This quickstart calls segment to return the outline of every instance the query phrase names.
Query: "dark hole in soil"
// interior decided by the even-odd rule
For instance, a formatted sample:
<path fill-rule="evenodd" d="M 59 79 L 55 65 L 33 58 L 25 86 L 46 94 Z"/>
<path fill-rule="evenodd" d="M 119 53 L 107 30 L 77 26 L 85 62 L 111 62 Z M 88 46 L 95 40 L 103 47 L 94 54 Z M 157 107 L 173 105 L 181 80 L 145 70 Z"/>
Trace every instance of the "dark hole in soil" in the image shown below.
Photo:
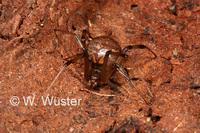
<path fill-rule="evenodd" d="M 111 96 L 109 97 L 108 98 L 108 102 L 110 102 L 114 100 L 114 98 L 115 97 Z"/>
<path fill-rule="evenodd" d="M 158 122 L 161 118 L 161 116 L 151 116 L 151 121 L 154 123 Z"/>
<path fill-rule="evenodd" d="M 82 115 L 76 115 L 78 116 L 73 116 L 73 120 L 77 123 L 82 124 L 86 124 L 87 122 Z"/>
<path fill-rule="evenodd" d="M 150 109 L 146 112 L 145 116 L 148 117 L 150 117 L 152 122 L 154 123 L 152 124 L 154 124 L 160 120 L 161 118 L 161 116 L 158 116 L 152 115 L 153 110 L 151 109 L 153 108 L 148 108 Z"/>
<path fill-rule="evenodd" d="M 131 7 L 131 9 L 138 7 L 138 5 L 132 4 Z"/>
<path fill-rule="evenodd" d="M 76 30 L 76 29 L 74 25 L 72 25 L 72 28 L 75 32 Z"/>
<path fill-rule="evenodd" d="M 20 41 L 20 43 L 23 43 L 23 38 L 21 38 Z"/>
<path fill-rule="evenodd" d="M 116 123 L 116 121 L 114 121 L 110 126 L 108 130 L 106 131 L 105 132 L 105 133 L 109 133 L 112 132 Z"/>
<path fill-rule="evenodd" d="M 130 120 L 125 120 L 127 121 L 113 132 L 116 133 L 127 133 L 131 132 L 135 130 L 137 132 L 139 132 L 139 126 L 136 120 L 132 117 L 130 117 Z"/>
<path fill-rule="evenodd" d="M 138 110 L 139 112 L 143 110 L 143 108 L 141 108 Z"/>
<path fill-rule="evenodd" d="M 4 40 L 6 40 L 10 39 L 10 36 L 2 36 L 0 37 Z"/>
<path fill-rule="evenodd" d="M 200 86 L 193 86 L 189 89 L 199 89 L 200 87 Z"/>

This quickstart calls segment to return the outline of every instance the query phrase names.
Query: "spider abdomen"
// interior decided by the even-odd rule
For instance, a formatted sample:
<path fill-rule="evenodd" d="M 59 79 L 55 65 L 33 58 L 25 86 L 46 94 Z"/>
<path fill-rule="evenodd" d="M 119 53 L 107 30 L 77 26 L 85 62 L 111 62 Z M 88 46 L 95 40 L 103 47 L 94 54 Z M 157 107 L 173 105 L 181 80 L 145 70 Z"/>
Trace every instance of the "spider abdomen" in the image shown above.
<path fill-rule="evenodd" d="M 121 51 L 122 51 L 120 46 L 116 41 L 109 37 L 97 37 L 90 41 L 87 47 L 88 54 L 89 54 L 92 59 L 93 63 L 103 64 L 104 62 L 104 58 L 107 51 L 117 52 L 121 53 Z M 115 62 L 117 58 L 117 56 L 111 55 L 109 55 L 109 62 L 108 60 L 109 64 L 107 65 L 109 65 Z"/>

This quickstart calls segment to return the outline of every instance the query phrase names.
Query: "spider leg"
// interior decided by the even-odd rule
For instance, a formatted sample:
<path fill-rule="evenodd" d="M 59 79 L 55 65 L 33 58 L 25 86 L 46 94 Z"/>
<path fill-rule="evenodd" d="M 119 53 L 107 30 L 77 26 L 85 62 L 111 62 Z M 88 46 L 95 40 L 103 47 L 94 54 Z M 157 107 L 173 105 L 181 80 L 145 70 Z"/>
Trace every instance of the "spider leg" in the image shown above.
<path fill-rule="evenodd" d="M 133 49 L 146 49 L 150 51 L 155 57 L 156 59 L 157 56 L 151 49 L 144 45 L 128 45 L 130 46 L 126 46 L 122 51 L 122 53 L 126 53 L 128 50 Z"/>
<path fill-rule="evenodd" d="M 69 64 L 74 63 L 78 60 L 80 59 L 85 55 L 83 54 L 78 54 L 76 55 L 65 59 L 63 59 L 67 61 L 64 65 L 60 71 L 51 83 L 45 92 L 43 96 L 45 96 L 50 89 L 52 85 L 53 85 L 56 80 L 60 75 L 66 66 L 71 65 Z M 37 105 L 38 107 L 41 102 L 41 99 L 40 99 Z"/>
<path fill-rule="evenodd" d="M 88 30 L 83 30 L 81 40 L 84 45 L 86 45 L 86 40 L 89 39 L 93 39 L 93 38 L 89 32 Z M 88 38 L 87 36 L 88 34 Z"/>
<path fill-rule="evenodd" d="M 117 52 L 107 51 L 105 55 L 103 64 L 101 74 L 101 81 L 103 82 L 107 82 L 114 71 L 110 69 L 112 69 L 112 66 L 108 68 L 108 70 L 107 72 L 106 69 L 108 61 L 109 55 L 114 55 L 119 56 L 120 61 L 116 61 L 119 63 L 121 62 L 121 58 L 127 57 L 127 55 L 123 53 L 119 52 Z M 106 73 L 108 72 L 109 74 Z"/>
<path fill-rule="evenodd" d="M 92 38 L 90 34 L 87 30 L 83 30 L 82 36 L 80 41 L 79 36 L 71 32 L 58 29 L 53 30 L 55 31 L 58 31 L 73 35 L 74 35 L 75 38 L 78 44 L 83 50 L 84 51 L 83 53 L 85 54 L 84 61 L 85 62 L 84 75 L 85 79 L 88 75 L 89 71 L 91 68 L 91 61 L 90 63 L 91 58 L 88 54 L 87 50 L 86 49 L 86 35 L 88 35 L 90 39 L 91 38 Z M 68 59 L 73 58 L 73 56 L 71 57 L 63 60 L 70 60 Z M 69 61 L 68 63 L 70 63 Z"/>
<path fill-rule="evenodd" d="M 113 63 L 113 67 L 125 78 L 128 82 L 131 93 L 133 96 L 131 84 L 133 86 L 139 95 L 140 95 L 147 105 L 151 105 L 151 102 L 147 101 L 147 99 L 143 97 L 148 97 L 145 95 L 148 95 L 151 100 L 153 97 L 152 93 L 150 91 L 148 87 L 147 89 L 149 93 L 150 94 L 143 94 L 133 82 L 131 78 L 129 77 L 125 71 L 119 64 L 115 63 L 114 65 Z"/>
<path fill-rule="evenodd" d="M 92 66 L 91 67 L 92 61 L 91 63 L 91 58 L 88 54 L 87 50 L 84 51 L 86 55 L 84 58 L 84 78 L 86 79 L 88 77 L 89 71 L 90 70 Z M 85 46 L 86 48 L 86 40 L 88 39 L 87 35 L 90 37 L 88 38 L 92 38 L 90 34 L 87 30 L 83 30 L 81 40 L 80 42 L 80 39 L 77 37 L 79 44 L 81 42 L 84 48 Z"/>
<path fill-rule="evenodd" d="M 151 49 L 144 45 L 128 45 L 130 46 L 126 46 L 122 51 L 122 53 L 126 53 L 128 50 L 133 49 L 146 49 L 150 51 L 154 56 L 154 58 L 157 58 L 157 56 Z M 146 87 L 146 89 L 151 97 L 153 97 L 152 91 L 151 93 L 149 86 L 148 88 L 148 86 L 146 82 L 142 76 L 139 72 L 137 68 L 136 68 L 134 64 L 130 59 L 129 57 L 126 58 L 130 61 L 129 62 L 134 68 L 139 76 L 143 83 Z"/>
<path fill-rule="evenodd" d="M 68 60 L 64 65 L 60 71 L 51 83 L 50 86 L 49 86 L 44 94 L 45 96 L 46 94 L 49 90 L 56 80 L 60 75 L 66 66 L 71 65 L 69 64 L 74 63 L 78 60 L 80 59 L 85 55 L 83 54 L 77 54 L 77 55 L 70 57 L 66 59 L 63 60 Z"/>
<path fill-rule="evenodd" d="M 75 34 L 71 32 L 58 29 L 54 29 L 54 31 L 58 31 L 63 32 L 69 34 L 74 35 L 75 39 L 77 40 L 78 44 L 83 50 L 84 51 L 86 51 L 85 47 L 80 40 L 78 36 L 78 35 Z"/>
<path fill-rule="evenodd" d="M 78 54 L 64 59 L 62 60 L 68 61 L 63 65 L 66 66 L 67 66 L 71 64 L 71 63 L 75 63 L 76 61 L 82 57 L 86 56 L 85 55 L 84 53 L 80 53 L 82 54 Z"/>
<path fill-rule="evenodd" d="M 86 50 L 78 36 L 79 35 L 74 34 L 74 36 L 77 41 L 79 45 L 83 50 L 83 51 L 87 51 Z"/>
<path fill-rule="evenodd" d="M 142 76 L 139 72 L 135 65 L 134 65 L 130 59 L 130 58 L 127 57 L 129 61 L 129 64 L 130 62 L 132 66 L 133 66 L 137 73 L 140 77 L 141 81 L 142 80 L 148 91 L 151 96 L 152 98 L 153 96 L 153 95 L 148 86 L 146 83 L 146 82 Z"/>
<path fill-rule="evenodd" d="M 96 95 L 102 96 L 106 96 L 111 97 L 109 96 L 114 96 L 116 95 L 108 94 L 104 94 L 98 93 L 88 89 L 84 88 L 80 89 L 91 93 L 92 93 Z"/>

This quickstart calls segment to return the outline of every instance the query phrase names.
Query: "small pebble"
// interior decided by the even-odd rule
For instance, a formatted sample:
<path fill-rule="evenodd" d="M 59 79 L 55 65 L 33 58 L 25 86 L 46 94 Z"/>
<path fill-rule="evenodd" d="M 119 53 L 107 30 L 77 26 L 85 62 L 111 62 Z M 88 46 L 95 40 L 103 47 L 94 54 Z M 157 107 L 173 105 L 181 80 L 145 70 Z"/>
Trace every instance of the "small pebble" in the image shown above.
<path fill-rule="evenodd" d="M 178 52 L 176 48 L 173 50 L 173 55 L 176 56 L 178 56 Z"/>
<path fill-rule="evenodd" d="M 72 127 L 68 130 L 71 132 L 75 131 L 74 130 L 74 128 Z"/>
<path fill-rule="evenodd" d="M 147 118 L 148 123 L 151 119 L 151 117 L 147 117 Z"/>
<path fill-rule="evenodd" d="M 57 45 L 56 39 L 55 41 L 53 38 L 53 41 L 54 45 Z"/>
<path fill-rule="evenodd" d="M 197 77 L 198 76 L 190 76 L 190 79 L 193 79 Z"/>
<path fill-rule="evenodd" d="M 182 78 L 179 80 L 183 82 L 186 80 Z"/>
<path fill-rule="evenodd" d="M 196 91 L 199 95 L 200 93 L 200 89 Z"/>
<path fill-rule="evenodd" d="M 176 12 L 176 6 L 177 5 L 173 4 L 169 7 L 170 11 L 175 12 Z"/>

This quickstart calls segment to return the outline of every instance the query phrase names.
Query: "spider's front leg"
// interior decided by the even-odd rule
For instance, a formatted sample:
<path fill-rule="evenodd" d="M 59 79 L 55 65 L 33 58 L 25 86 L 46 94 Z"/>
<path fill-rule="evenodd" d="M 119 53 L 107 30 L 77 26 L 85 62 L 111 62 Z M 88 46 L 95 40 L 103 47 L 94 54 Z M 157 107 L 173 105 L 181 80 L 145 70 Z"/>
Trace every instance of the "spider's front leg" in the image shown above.
<path fill-rule="evenodd" d="M 132 89 L 131 85 L 135 88 L 136 92 L 140 95 L 147 105 L 151 105 L 151 100 L 153 97 L 153 95 L 148 87 L 146 88 L 148 91 L 148 95 L 147 93 L 145 94 L 142 93 L 138 87 L 134 84 L 132 80 L 125 71 L 119 64 L 115 63 L 114 65 L 113 63 L 113 68 L 117 70 L 128 82 L 132 96 L 133 96 Z"/>
<path fill-rule="evenodd" d="M 124 53 L 126 53 L 128 50 L 133 49 L 146 49 L 150 51 L 154 56 L 156 59 L 157 56 L 151 49 L 144 45 L 128 45 L 130 46 L 126 46 L 122 51 Z"/>
<path fill-rule="evenodd" d="M 67 61 L 64 65 L 60 71 L 54 79 L 48 88 L 45 93 L 45 95 L 54 83 L 56 80 L 60 75 L 66 66 L 71 65 L 69 64 L 74 63 L 78 60 L 80 59 L 85 55 L 83 54 L 78 54 L 76 55 L 65 59 L 63 59 Z"/>
<path fill-rule="evenodd" d="M 64 64 L 64 68 L 65 67 L 71 64 L 72 63 L 74 63 L 78 60 L 85 56 L 85 54 L 83 53 L 79 54 L 63 59 L 63 60 L 68 61 Z"/>
<path fill-rule="evenodd" d="M 66 66 L 71 65 L 69 64 L 74 63 L 78 60 L 88 55 L 87 52 L 86 48 L 85 47 L 85 43 L 84 46 L 76 34 L 72 33 L 69 34 L 73 34 L 77 41 L 79 46 L 83 49 L 83 53 L 72 56 L 68 58 L 62 59 L 66 61 L 67 61 L 64 65 L 60 71 L 54 79 L 50 85 L 47 89 L 45 93 L 45 95 L 54 83 L 56 80 L 60 75 Z M 55 31 L 59 31 L 66 32 L 62 30 L 57 30 Z"/>
<path fill-rule="evenodd" d="M 60 75 L 65 68 L 67 66 L 71 64 L 71 63 L 75 63 L 75 62 L 80 59 L 85 55 L 83 54 L 78 54 L 76 55 L 65 59 L 63 59 L 67 61 L 64 65 L 60 71 L 51 83 L 45 92 L 44 95 L 45 96 L 49 90 L 56 80 Z M 41 99 L 40 99 L 37 105 L 39 105 L 41 101 Z"/>

